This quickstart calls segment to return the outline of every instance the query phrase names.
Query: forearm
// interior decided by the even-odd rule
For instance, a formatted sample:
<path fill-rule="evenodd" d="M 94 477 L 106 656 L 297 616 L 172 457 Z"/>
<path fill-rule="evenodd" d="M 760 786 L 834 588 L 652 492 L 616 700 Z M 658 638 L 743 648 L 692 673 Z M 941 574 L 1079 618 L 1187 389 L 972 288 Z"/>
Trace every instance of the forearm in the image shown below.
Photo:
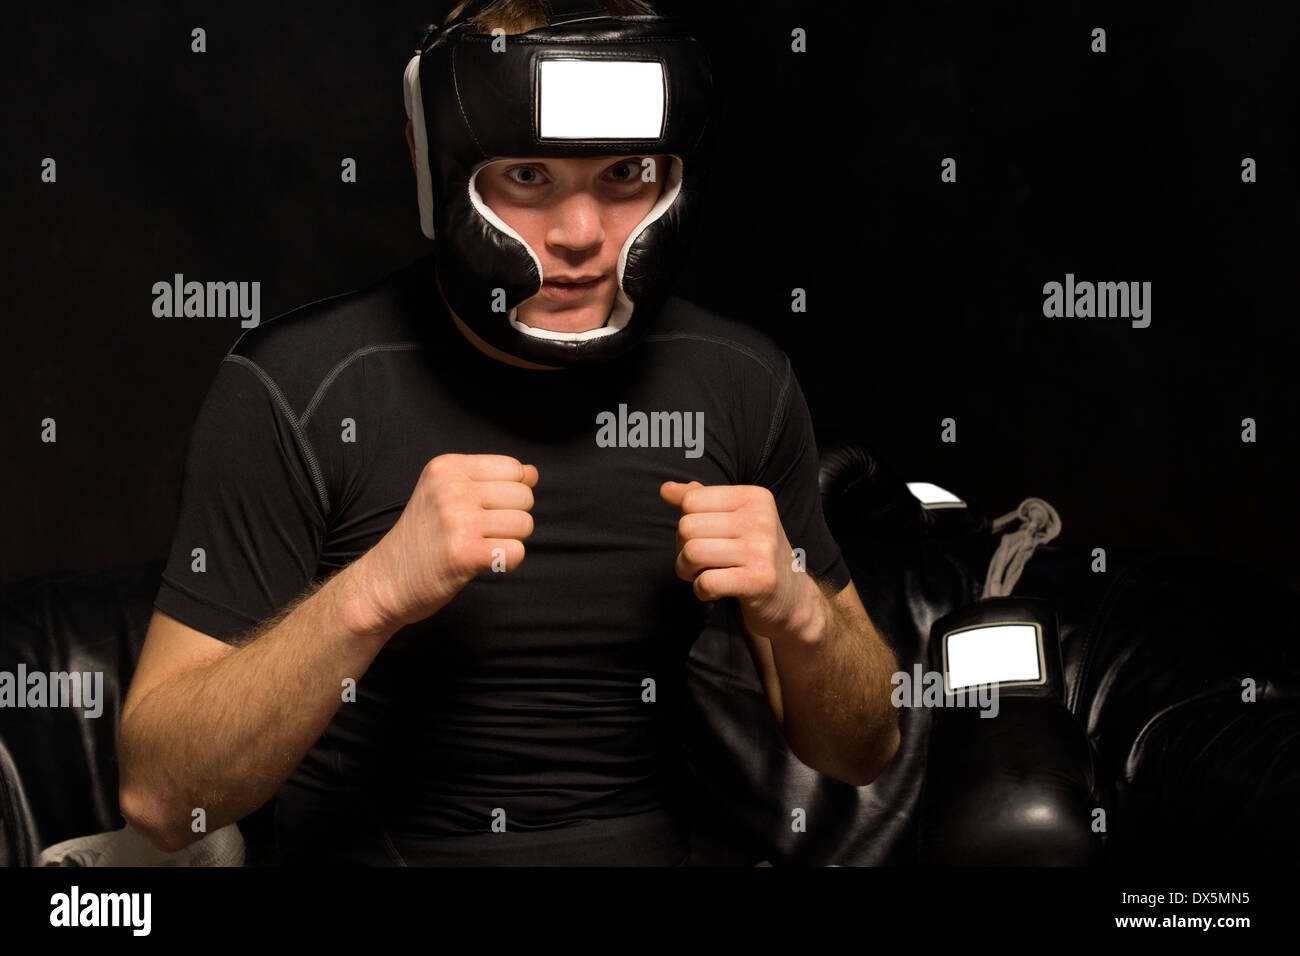
<path fill-rule="evenodd" d="M 165 849 L 179 849 L 202 836 L 191 831 L 192 810 L 203 808 L 207 833 L 241 819 L 265 803 L 289 776 L 341 705 L 344 678 L 360 679 L 389 635 L 371 630 L 358 602 L 362 585 L 355 563 L 307 592 L 259 629 L 252 639 L 218 660 L 157 685 L 124 717 L 119 735 L 122 811 L 129 821 Z"/>
<path fill-rule="evenodd" d="M 824 589 L 811 580 L 818 595 L 807 620 L 799 625 L 796 639 L 770 642 L 779 682 L 785 738 L 796 756 L 809 767 L 859 787 L 868 784 L 889 764 L 899 744 L 897 712 L 890 702 L 891 676 L 898 669 L 895 657 L 866 614 L 849 614 L 836 606 Z"/>

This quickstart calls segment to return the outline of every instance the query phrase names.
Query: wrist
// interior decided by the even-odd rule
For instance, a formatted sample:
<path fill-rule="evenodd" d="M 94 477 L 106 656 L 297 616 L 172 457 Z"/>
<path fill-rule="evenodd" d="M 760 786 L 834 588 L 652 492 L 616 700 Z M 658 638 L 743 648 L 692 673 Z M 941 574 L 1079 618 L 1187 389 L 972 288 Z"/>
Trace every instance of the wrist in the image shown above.
<path fill-rule="evenodd" d="M 359 640 L 372 640 L 385 641 L 403 625 L 381 599 L 380 591 L 369 572 L 369 566 L 364 555 L 341 570 L 336 577 L 337 587 L 336 604 L 338 618 L 349 635 Z"/>
<path fill-rule="evenodd" d="M 751 623 L 746 615 L 745 626 L 749 633 L 769 639 L 775 645 L 815 649 L 823 643 L 828 631 L 830 609 L 819 587 L 804 574 L 801 584 L 795 599 L 793 607 L 782 621 L 767 626 Z"/>
<path fill-rule="evenodd" d="M 806 597 L 802 612 L 791 629 L 792 640 L 799 645 L 812 647 L 823 643 L 829 630 L 831 609 L 821 589 L 811 577 L 803 574 Z"/>

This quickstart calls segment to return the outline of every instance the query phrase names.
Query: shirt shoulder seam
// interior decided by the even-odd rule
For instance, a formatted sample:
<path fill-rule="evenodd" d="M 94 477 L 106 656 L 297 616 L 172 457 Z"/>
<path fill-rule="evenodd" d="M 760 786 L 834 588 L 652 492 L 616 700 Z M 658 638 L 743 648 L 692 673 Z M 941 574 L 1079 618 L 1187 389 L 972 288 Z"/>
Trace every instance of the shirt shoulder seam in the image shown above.
<path fill-rule="evenodd" d="M 787 396 L 789 395 L 793 373 L 792 365 L 787 357 L 785 365 L 785 372 L 776 401 L 777 414 L 773 418 L 770 424 L 767 437 L 756 470 L 756 474 L 761 474 L 766 467 L 775 447 L 776 440 L 788 417 L 788 405 Z"/>
<path fill-rule="evenodd" d="M 773 381 L 780 383 L 776 404 L 776 413 L 770 425 L 759 460 L 755 468 L 755 475 L 760 474 L 766 466 L 775 446 L 776 439 L 788 415 L 786 405 L 793 372 L 789 357 L 782 352 L 784 363 L 783 375 L 779 375 L 764 357 L 752 348 L 732 340 L 697 332 L 676 332 L 647 333 L 646 341 L 696 340 L 718 345 L 746 355 L 762 367 Z"/>
<path fill-rule="evenodd" d="M 338 362 L 332 368 L 322 379 L 302 413 L 299 422 L 304 428 L 332 384 L 345 369 L 357 360 L 366 355 L 382 351 L 411 351 L 424 349 L 424 344 L 417 341 L 400 341 L 396 342 L 374 344 L 356 349 Z"/>
<path fill-rule="evenodd" d="M 244 356 L 231 353 L 227 355 L 223 360 L 246 368 L 259 379 L 290 426 L 296 439 L 300 443 L 312 483 L 322 508 L 322 515 L 328 515 L 330 511 L 330 498 L 315 453 L 301 422 L 295 414 L 286 396 L 268 372 L 256 363 Z"/>

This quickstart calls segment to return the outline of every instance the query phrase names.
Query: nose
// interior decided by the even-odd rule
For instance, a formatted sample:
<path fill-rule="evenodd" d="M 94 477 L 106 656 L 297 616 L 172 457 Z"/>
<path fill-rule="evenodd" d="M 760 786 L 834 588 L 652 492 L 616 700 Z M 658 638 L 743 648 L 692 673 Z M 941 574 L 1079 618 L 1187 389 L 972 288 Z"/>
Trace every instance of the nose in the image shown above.
<path fill-rule="evenodd" d="M 601 203 L 590 192 L 576 191 L 555 206 L 545 239 L 549 245 L 576 252 L 596 250 L 603 244 L 605 236 Z"/>

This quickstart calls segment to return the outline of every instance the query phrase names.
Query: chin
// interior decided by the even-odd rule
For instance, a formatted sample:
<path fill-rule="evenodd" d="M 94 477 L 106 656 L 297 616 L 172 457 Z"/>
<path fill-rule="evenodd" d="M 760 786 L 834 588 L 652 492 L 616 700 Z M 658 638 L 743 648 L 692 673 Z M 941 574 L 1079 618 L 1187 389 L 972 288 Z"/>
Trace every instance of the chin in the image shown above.
<path fill-rule="evenodd" d="M 529 327 L 559 332 L 582 332 L 602 327 L 608 318 L 613 306 L 612 301 L 608 303 L 580 305 L 565 309 L 531 309 L 524 305 L 520 306 L 518 320 Z"/>

